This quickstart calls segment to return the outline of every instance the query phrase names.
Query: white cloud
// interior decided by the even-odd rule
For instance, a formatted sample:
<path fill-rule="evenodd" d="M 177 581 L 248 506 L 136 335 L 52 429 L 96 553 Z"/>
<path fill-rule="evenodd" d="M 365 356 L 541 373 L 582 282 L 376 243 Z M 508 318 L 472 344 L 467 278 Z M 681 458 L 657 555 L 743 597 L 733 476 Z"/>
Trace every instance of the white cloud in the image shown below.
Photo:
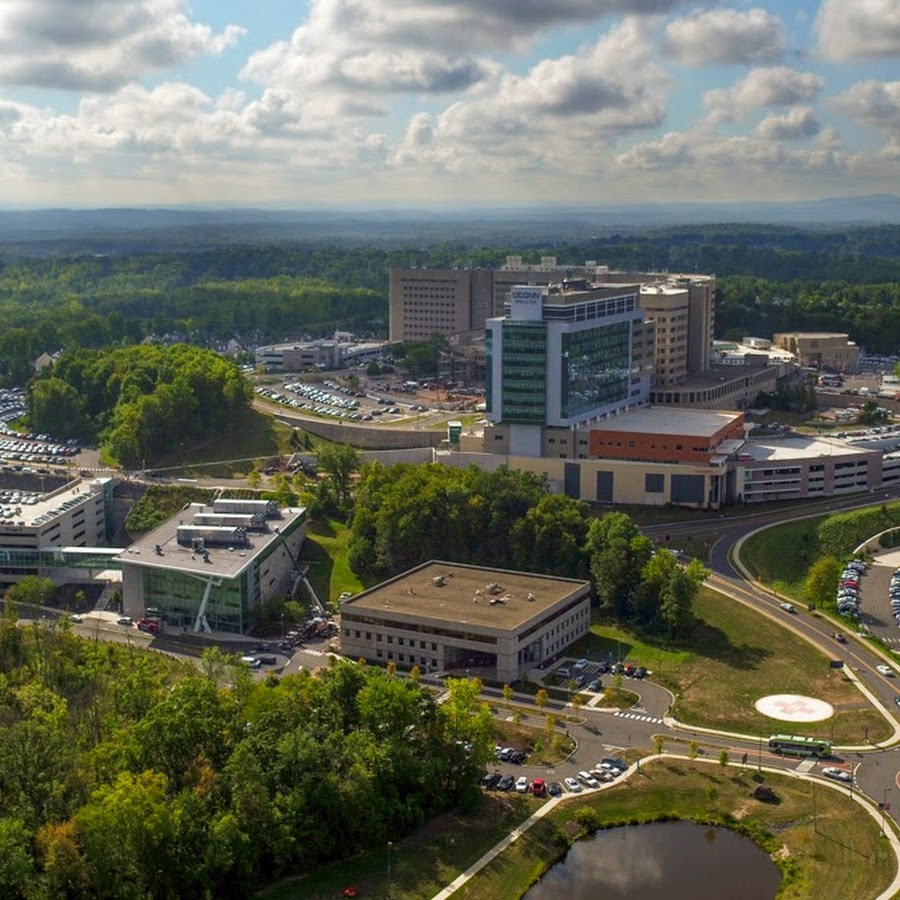
<path fill-rule="evenodd" d="M 900 81 L 884 82 L 870 80 L 857 83 L 831 101 L 833 106 L 858 122 L 878 128 L 895 136 L 900 135 Z"/>
<path fill-rule="evenodd" d="M 795 107 L 782 116 L 774 115 L 764 118 L 757 126 L 754 132 L 755 136 L 763 140 L 774 141 L 803 139 L 813 137 L 821 131 L 822 127 L 820 120 L 812 109 L 808 107 Z"/>
<path fill-rule="evenodd" d="M 710 111 L 710 122 L 731 121 L 744 115 L 748 110 L 776 106 L 789 106 L 811 100 L 821 91 L 825 84 L 824 79 L 815 74 L 800 72 L 785 66 L 752 69 L 729 89 L 715 89 L 704 94 L 704 103 Z"/>
<path fill-rule="evenodd" d="M 727 9 L 716 9 L 698 12 L 672 22 L 666 28 L 663 46 L 664 52 L 687 66 L 701 66 L 713 64 L 736 64 L 751 65 L 775 61 L 781 58 L 785 51 L 785 36 L 780 21 L 766 10 L 755 8 L 744 12 Z"/>
<path fill-rule="evenodd" d="M 203 55 L 220 53 L 243 34 L 243 28 L 230 24 L 218 35 L 208 26 L 190 21 L 185 14 L 186 0 L 3 0 L 0 10 L 0 83 L 69 90 L 109 91 L 151 72 L 161 71 Z"/>
<path fill-rule="evenodd" d="M 876 57 L 900 56 L 900 4 L 895 0 L 823 0 L 816 22 L 816 31 L 819 49 L 826 58 L 837 61 L 864 60 Z"/>
<path fill-rule="evenodd" d="M 438 116 L 415 116 L 391 156 L 394 166 L 425 165 L 437 170 L 508 173 L 515 171 L 596 174 L 611 145 L 618 137 L 663 124 L 670 85 L 664 73 L 650 59 L 644 28 L 638 19 L 628 19 L 580 54 L 542 60 L 524 75 L 502 74 L 486 89 L 456 102 Z M 622 66 L 623 57 L 629 60 L 629 66 Z"/>

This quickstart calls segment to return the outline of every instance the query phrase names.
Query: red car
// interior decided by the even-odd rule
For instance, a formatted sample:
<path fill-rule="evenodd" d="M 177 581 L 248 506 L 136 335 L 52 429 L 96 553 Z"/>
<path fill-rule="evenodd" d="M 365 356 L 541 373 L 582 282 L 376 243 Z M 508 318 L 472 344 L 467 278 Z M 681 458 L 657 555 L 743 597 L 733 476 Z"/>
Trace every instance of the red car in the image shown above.
<path fill-rule="evenodd" d="M 545 796 L 547 789 L 544 780 L 540 778 L 535 778 L 533 781 L 531 791 L 534 796 Z"/>

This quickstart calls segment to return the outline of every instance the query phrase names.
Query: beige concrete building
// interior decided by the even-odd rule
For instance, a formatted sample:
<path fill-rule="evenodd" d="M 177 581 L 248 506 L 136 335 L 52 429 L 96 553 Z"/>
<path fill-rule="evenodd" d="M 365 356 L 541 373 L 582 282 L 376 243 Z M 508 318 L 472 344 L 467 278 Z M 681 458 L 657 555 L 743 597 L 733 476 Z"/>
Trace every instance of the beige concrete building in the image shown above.
<path fill-rule="evenodd" d="M 813 332 L 797 332 L 793 333 L 776 333 L 773 337 L 773 344 L 794 354 L 800 365 L 818 368 L 828 368 L 844 371 L 855 371 L 858 365 L 859 355 L 859 347 L 851 341 L 847 333 Z"/>
<path fill-rule="evenodd" d="M 715 321 L 716 279 L 709 275 L 610 271 L 609 267 L 588 260 L 584 265 L 561 265 L 554 256 L 543 257 L 539 264 L 525 264 L 520 256 L 508 256 L 504 265 L 496 269 L 457 269 L 393 268 L 390 273 L 390 341 L 426 341 L 435 334 L 450 335 L 484 328 L 488 319 L 502 317 L 507 312 L 511 287 L 524 285 L 547 286 L 580 281 L 598 288 L 629 285 L 640 285 L 639 303 L 645 310 L 649 326 L 657 332 L 655 383 L 665 386 L 682 383 L 692 375 L 709 369 Z"/>
<path fill-rule="evenodd" d="M 590 583 L 579 580 L 432 561 L 391 579 L 348 600 L 341 604 L 341 653 L 349 659 L 361 658 L 383 665 L 393 662 L 399 668 L 464 675 L 468 672 L 497 682 L 511 682 L 521 677 L 526 670 L 557 657 L 569 644 L 588 633 L 590 621 Z"/>
<path fill-rule="evenodd" d="M 655 332 L 655 350 L 654 383 L 655 387 L 683 383 L 687 377 L 688 360 L 689 299 L 687 290 L 665 285 L 641 285 L 640 304 L 647 316 L 647 320 L 653 324 Z"/>

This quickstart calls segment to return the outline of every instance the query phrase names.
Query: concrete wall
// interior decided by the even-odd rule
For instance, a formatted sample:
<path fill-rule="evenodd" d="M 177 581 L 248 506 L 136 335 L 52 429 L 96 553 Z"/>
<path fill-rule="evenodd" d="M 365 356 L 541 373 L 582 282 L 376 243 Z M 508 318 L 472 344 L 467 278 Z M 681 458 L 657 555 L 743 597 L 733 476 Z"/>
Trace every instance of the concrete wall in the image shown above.
<path fill-rule="evenodd" d="M 363 425 L 342 425 L 337 422 L 303 418 L 278 413 L 274 417 L 288 426 L 302 429 L 312 434 L 337 443 L 344 443 L 362 449 L 403 449 L 427 447 L 432 448 L 440 447 L 447 435 L 445 427 L 439 430 L 402 430 L 379 427 L 367 427 Z"/>

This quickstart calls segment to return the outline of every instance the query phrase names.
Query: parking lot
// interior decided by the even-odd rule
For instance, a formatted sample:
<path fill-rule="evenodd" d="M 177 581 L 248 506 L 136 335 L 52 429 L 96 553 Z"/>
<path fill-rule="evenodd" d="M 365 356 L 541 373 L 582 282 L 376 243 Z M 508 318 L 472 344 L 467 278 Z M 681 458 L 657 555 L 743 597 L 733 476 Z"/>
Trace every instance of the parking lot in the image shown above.
<path fill-rule="evenodd" d="M 860 585 L 861 592 L 860 619 L 861 623 L 900 655 L 900 629 L 892 611 L 889 592 L 891 579 L 895 571 L 900 565 L 900 550 L 893 550 L 879 555 L 862 578 Z"/>

